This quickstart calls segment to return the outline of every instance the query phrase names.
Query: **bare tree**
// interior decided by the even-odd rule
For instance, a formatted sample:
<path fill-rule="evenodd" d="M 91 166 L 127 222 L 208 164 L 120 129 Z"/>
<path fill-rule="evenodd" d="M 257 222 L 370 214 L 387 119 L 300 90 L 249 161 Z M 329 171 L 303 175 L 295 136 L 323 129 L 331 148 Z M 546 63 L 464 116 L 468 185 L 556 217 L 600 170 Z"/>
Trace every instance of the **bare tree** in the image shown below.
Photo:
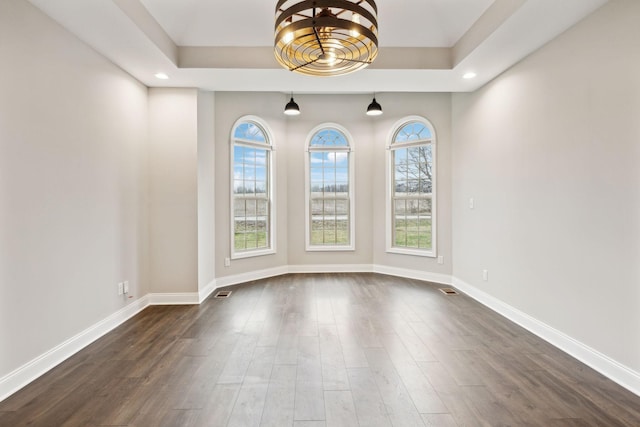
<path fill-rule="evenodd" d="M 400 174 L 405 178 L 401 181 L 396 179 L 396 192 L 403 193 L 432 193 L 432 172 L 433 166 L 431 146 L 419 146 L 396 150 L 396 155 L 401 151 L 406 151 L 407 155 L 407 162 L 396 163 L 395 168 L 396 177 Z"/>

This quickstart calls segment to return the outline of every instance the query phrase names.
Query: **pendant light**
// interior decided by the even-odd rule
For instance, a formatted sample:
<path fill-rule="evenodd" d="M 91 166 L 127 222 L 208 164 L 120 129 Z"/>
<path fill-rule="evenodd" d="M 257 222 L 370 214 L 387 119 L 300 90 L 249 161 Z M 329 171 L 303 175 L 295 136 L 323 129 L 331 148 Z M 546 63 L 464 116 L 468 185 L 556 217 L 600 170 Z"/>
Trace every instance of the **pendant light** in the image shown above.
<path fill-rule="evenodd" d="M 291 94 L 291 98 L 290 100 L 286 105 L 284 110 L 284 114 L 286 115 L 293 116 L 300 115 L 300 109 L 298 105 L 294 100 L 293 98 L 293 94 Z"/>
<path fill-rule="evenodd" d="M 378 116 L 383 114 L 382 108 L 380 104 L 376 101 L 375 95 L 375 93 L 372 101 L 368 106 L 366 114 L 370 116 Z"/>

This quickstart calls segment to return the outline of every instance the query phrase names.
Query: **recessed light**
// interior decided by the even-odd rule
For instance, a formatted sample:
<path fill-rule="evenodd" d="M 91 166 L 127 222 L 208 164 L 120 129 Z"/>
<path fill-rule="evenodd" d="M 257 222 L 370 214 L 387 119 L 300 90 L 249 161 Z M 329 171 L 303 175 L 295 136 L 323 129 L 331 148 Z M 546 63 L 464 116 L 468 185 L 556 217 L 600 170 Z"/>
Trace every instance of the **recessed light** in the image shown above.
<path fill-rule="evenodd" d="M 169 76 L 167 74 L 163 73 L 156 73 L 155 76 L 156 78 L 164 80 L 169 79 Z"/>
<path fill-rule="evenodd" d="M 468 72 L 463 75 L 463 79 L 472 79 L 476 77 L 478 75 L 474 72 Z"/>

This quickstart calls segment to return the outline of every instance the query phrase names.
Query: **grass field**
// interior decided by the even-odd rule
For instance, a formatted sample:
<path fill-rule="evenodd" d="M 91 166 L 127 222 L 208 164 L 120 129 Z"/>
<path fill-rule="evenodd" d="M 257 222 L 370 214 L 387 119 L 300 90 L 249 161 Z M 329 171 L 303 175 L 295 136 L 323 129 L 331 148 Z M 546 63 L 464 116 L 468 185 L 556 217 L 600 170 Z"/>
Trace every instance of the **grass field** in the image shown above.
<path fill-rule="evenodd" d="M 348 230 L 328 230 L 316 230 L 312 231 L 311 236 L 311 245 L 349 245 L 349 234 Z"/>
<path fill-rule="evenodd" d="M 328 217 L 332 219 L 313 219 L 311 226 L 311 245 L 348 245 L 350 240 L 349 223 L 348 219 L 335 219 Z"/>
<path fill-rule="evenodd" d="M 428 249 L 432 247 L 432 236 L 431 219 L 422 218 L 420 219 L 399 219 L 395 220 L 394 246 L 399 247 L 422 249 Z M 328 224 L 314 224 L 312 227 L 311 240 L 311 244 L 320 246 L 325 245 L 349 245 L 349 231 L 346 225 L 339 224 L 339 228 L 333 227 Z M 264 248 L 269 246 L 267 231 L 262 227 L 250 227 L 236 226 L 236 231 L 234 237 L 234 247 L 236 251 Z"/>
<path fill-rule="evenodd" d="M 265 248 L 268 247 L 267 236 L 267 232 L 243 233 L 236 232 L 234 236 L 234 245 L 236 251 L 239 251 L 249 249 Z"/>
<path fill-rule="evenodd" d="M 267 230 L 266 221 L 237 221 L 235 226 L 234 243 L 234 247 L 236 251 L 239 251 L 253 249 L 265 248 L 269 247 L 269 242 Z"/>
<path fill-rule="evenodd" d="M 396 219 L 395 223 L 394 244 L 397 247 L 415 248 L 422 249 L 427 249 L 432 247 L 432 234 L 431 219 L 422 218 L 420 219 Z"/>

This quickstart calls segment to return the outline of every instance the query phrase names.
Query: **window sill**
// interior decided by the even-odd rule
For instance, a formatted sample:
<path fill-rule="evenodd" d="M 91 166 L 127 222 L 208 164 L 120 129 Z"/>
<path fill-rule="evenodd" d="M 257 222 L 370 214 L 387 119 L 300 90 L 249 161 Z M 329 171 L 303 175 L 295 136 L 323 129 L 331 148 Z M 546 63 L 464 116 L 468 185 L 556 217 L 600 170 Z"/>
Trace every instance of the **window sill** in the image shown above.
<path fill-rule="evenodd" d="M 275 254 L 277 252 L 273 249 L 269 248 L 270 249 L 264 249 L 254 250 L 243 252 L 236 252 L 231 254 L 231 258 L 232 260 L 249 258 L 267 255 Z"/>
<path fill-rule="evenodd" d="M 392 248 L 387 248 L 386 252 L 395 254 L 408 255 L 425 257 L 436 258 L 437 256 L 435 250 L 424 250 L 404 248 L 390 247 Z"/>
<path fill-rule="evenodd" d="M 306 249 L 307 252 L 338 252 L 355 251 L 355 247 L 353 246 L 307 246 Z"/>

